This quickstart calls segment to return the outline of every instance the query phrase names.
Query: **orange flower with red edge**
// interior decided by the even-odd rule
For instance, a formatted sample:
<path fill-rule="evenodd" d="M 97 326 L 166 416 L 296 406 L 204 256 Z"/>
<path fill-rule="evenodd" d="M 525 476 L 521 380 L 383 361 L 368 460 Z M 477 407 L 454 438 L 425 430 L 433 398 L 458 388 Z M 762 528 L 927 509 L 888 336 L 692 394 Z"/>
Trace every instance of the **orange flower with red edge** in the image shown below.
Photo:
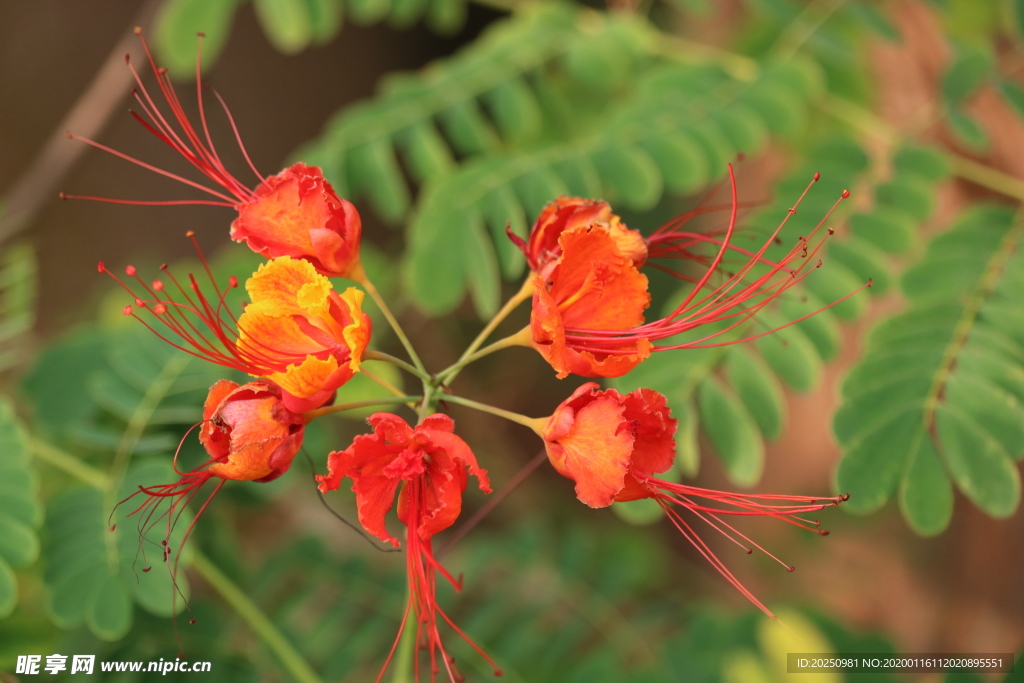
<path fill-rule="evenodd" d="M 267 177 L 256 189 L 252 198 L 235 206 L 239 214 L 231 226 L 230 237 L 238 242 L 244 241 L 256 252 L 267 257 L 290 256 L 307 260 L 323 275 L 351 277 L 359 266 L 359 249 L 361 234 L 361 218 L 353 205 L 337 195 L 318 168 L 296 163 L 275 176 Z"/>
<path fill-rule="evenodd" d="M 181 350 L 217 364 L 271 380 L 282 389 L 282 402 L 294 413 L 305 412 L 324 404 L 358 370 L 372 333 L 371 320 L 361 309 L 364 293 L 353 287 L 338 295 L 327 278 L 319 274 L 310 262 L 285 256 L 264 263 L 245 284 L 251 301 L 237 320 L 224 303 L 226 294 L 210 275 L 216 297 L 207 297 L 194 276 L 190 275 L 188 288 L 182 285 L 166 267 L 162 268 L 172 282 L 170 287 L 161 280 L 146 283 L 130 265 L 125 273 L 136 281 L 135 289 L 99 264 L 98 270 L 112 275 L 135 299 L 135 306 L 126 306 L 123 313 L 136 317 L 161 338 Z M 154 325 L 139 317 L 135 307 L 151 312 L 155 319 Z M 238 285 L 234 276 L 229 281 L 228 290 Z"/>
<path fill-rule="evenodd" d="M 612 503 L 650 498 L 658 503 L 677 530 L 731 583 L 754 604 L 771 617 L 773 613 L 741 584 L 676 508 L 688 511 L 749 552 L 756 548 L 793 570 L 733 526 L 729 519 L 739 516 L 770 516 L 823 535 L 829 532 L 818 528 L 818 522 L 805 519 L 801 515 L 834 506 L 849 497 L 815 497 L 791 495 L 736 494 L 674 483 L 654 476 L 669 470 L 674 460 L 676 420 L 672 420 L 665 396 L 651 389 L 639 389 L 624 395 L 612 389 L 602 390 L 592 381 L 581 386 L 555 410 L 539 430 L 550 461 L 559 473 L 575 482 L 577 497 L 590 507 L 605 507 Z"/>
<path fill-rule="evenodd" d="M 639 231 L 629 229 L 616 214 L 612 213 L 610 205 L 604 201 L 562 196 L 547 204 L 541 212 L 532 227 L 527 242 L 509 231 L 508 235 L 524 254 L 532 271 L 539 272 L 558 259 L 562 252 L 560 241 L 562 233 L 579 228 L 597 227 L 606 231 L 617 245 L 620 252 L 631 259 L 638 269 L 642 267 L 647 257 L 647 246 Z"/>
<path fill-rule="evenodd" d="M 207 193 L 214 199 L 196 200 L 145 201 L 62 195 L 66 198 L 87 199 L 124 204 L 169 205 L 197 204 L 223 206 L 235 209 L 238 215 L 230 227 L 231 239 L 246 243 L 256 252 L 269 258 L 284 256 L 306 259 L 323 275 L 362 278 L 360 255 L 361 219 L 354 206 L 337 194 L 318 167 L 297 163 L 276 175 L 265 177 L 257 171 L 242 143 L 234 120 L 219 94 L 214 92 L 234 131 L 240 151 L 260 183 L 252 190 L 231 174 L 222 162 L 209 134 L 203 103 L 203 87 L 197 58 L 196 73 L 200 125 L 198 130 L 187 117 L 165 69 L 158 68 L 144 37 L 142 43 L 161 94 L 170 110 L 170 116 L 161 111 L 132 64 L 127 61 L 138 87 L 132 91 L 142 114 L 132 111 L 132 116 L 149 131 L 174 150 L 220 189 L 215 189 L 158 168 L 91 140 L 68 133 L 69 137 L 86 143 Z"/>
<path fill-rule="evenodd" d="M 411 610 L 415 617 L 418 649 L 426 652 L 429 662 L 431 683 L 442 666 L 453 683 L 463 680 L 442 642 L 437 623 L 438 616 L 494 667 L 496 676 L 501 673 L 490 658 L 464 633 L 460 630 L 436 603 L 436 573 L 440 573 L 458 592 L 462 586 L 433 558 L 432 537 L 452 525 L 461 512 L 462 497 L 470 474 L 476 477 L 481 490 L 489 494 L 490 486 L 486 471 L 478 466 L 475 455 L 464 440 L 454 434 L 454 422 L 444 414 L 429 415 L 414 428 L 397 415 L 377 412 L 368 419 L 374 434 L 357 436 L 346 451 L 331 452 L 328 457 L 328 475 L 318 475 L 321 493 L 337 489 L 345 476 L 352 479 L 360 522 L 369 533 L 395 546 L 400 543 L 386 530 L 385 519 L 398 494 L 397 517 L 407 527 L 406 552 L 410 597 L 406 609 L 406 618 Z M 381 680 L 395 652 L 406 622 L 404 617 L 398 635 L 377 681 Z"/>
<path fill-rule="evenodd" d="M 204 407 L 203 422 L 199 438 L 213 462 L 208 469 L 210 475 L 228 480 L 267 482 L 277 478 L 288 470 L 302 443 L 306 421 L 302 414 L 290 411 L 284 404 L 280 387 L 268 381 L 254 381 L 241 386 L 231 380 L 220 380 L 211 387 Z"/>

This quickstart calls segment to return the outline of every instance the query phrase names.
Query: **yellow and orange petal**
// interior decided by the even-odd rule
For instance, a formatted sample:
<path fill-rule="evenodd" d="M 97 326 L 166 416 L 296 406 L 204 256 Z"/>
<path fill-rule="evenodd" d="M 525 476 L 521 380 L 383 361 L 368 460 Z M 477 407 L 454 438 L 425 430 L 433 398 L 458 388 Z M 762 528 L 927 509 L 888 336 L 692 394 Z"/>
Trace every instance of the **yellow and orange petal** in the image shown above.
<path fill-rule="evenodd" d="M 372 333 L 371 319 L 360 310 L 364 294 L 354 287 L 338 296 L 330 282 L 307 261 L 284 256 L 262 265 L 246 284 L 251 301 L 239 319 L 239 348 L 247 355 L 260 360 L 258 364 L 271 370 L 265 374 L 285 390 L 288 407 L 297 413 L 312 409 L 324 402 L 358 370 Z"/>

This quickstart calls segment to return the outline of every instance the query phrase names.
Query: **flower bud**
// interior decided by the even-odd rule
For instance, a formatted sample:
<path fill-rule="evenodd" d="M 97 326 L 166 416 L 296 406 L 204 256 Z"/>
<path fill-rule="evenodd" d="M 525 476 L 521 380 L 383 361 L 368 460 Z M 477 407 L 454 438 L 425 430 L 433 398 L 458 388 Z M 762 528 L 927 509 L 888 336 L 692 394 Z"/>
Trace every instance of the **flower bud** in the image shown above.
<path fill-rule="evenodd" d="M 274 384 L 264 381 L 250 382 L 241 386 L 230 380 L 221 380 L 212 386 L 204 406 L 204 421 L 199 438 L 214 462 L 207 468 L 210 475 L 224 479 L 265 482 L 275 479 L 288 470 L 302 443 L 306 418 L 287 409 L 282 400 L 282 390 Z"/>

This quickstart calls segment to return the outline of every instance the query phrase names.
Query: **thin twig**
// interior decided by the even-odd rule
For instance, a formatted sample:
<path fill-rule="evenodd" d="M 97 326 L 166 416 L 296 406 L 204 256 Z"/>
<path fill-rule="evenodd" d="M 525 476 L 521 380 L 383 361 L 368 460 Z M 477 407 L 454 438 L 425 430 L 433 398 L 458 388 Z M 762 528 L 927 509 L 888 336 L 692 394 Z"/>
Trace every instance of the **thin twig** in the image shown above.
<path fill-rule="evenodd" d="M 458 529 L 447 541 L 441 549 L 435 553 L 435 558 L 440 558 L 448 552 L 470 531 L 476 526 L 498 505 L 531 475 L 547 458 L 546 450 L 542 450 L 528 463 L 499 491 L 491 496 L 486 504 L 479 509 L 464 523 Z"/>
<path fill-rule="evenodd" d="M 28 169 L 5 194 L 5 208 L 0 218 L 0 243 L 28 226 L 45 204 L 56 196 L 57 189 L 64 178 L 88 147 L 81 144 L 72 144 L 67 138 L 67 131 L 72 130 L 83 137 L 96 138 L 129 93 L 133 81 L 131 72 L 124 64 L 124 56 L 130 53 L 135 57 L 141 54 L 141 45 L 133 30 L 137 26 L 148 27 L 163 0 L 149 0 L 135 17 L 125 34 L 109 54 L 85 91 L 50 135 L 46 143 Z"/>

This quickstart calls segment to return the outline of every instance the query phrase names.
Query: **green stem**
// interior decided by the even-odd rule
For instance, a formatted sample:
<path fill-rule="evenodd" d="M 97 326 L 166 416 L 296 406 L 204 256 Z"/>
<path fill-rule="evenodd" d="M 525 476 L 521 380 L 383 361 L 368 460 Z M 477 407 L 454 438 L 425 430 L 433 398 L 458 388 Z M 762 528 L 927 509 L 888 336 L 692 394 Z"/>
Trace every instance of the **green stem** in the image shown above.
<path fill-rule="evenodd" d="M 530 346 L 531 336 L 530 326 L 526 326 L 518 332 L 501 339 L 466 357 L 461 359 L 451 366 L 438 373 L 437 377 L 445 383 L 450 382 L 465 366 L 499 350 L 514 346 Z"/>
<path fill-rule="evenodd" d="M 429 415 L 433 412 L 433 408 L 434 394 L 437 388 L 431 383 L 424 382 L 424 392 L 418 414 L 418 420 L 420 423 Z"/>
<path fill-rule="evenodd" d="M 348 277 L 364 288 L 376 304 L 402 344 L 418 372 L 427 375 L 425 368 L 409 339 L 374 284 L 368 278 L 360 263 Z"/>
<path fill-rule="evenodd" d="M 448 382 L 452 381 L 461 369 L 493 332 L 501 322 L 521 304 L 532 296 L 535 290 L 532 274 L 523 284 L 519 291 L 510 298 L 480 332 L 463 353 L 457 362 L 443 374 Z"/>
<path fill-rule="evenodd" d="M 656 32 L 652 51 L 662 56 L 687 61 L 710 62 L 718 64 L 739 80 L 748 81 L 755 80 L 761 68 L 756 60 L 715 47 Z M 899 130 L 873 112 L 843 98 L 828 94 L 815 104 L 830 115 L 865 133 L 892 145 L 898 144 L 904 137 Z M 956 176 L 1020 201 L 1024 201 L 1024 181 L 971 159 L 943 149 L 937 149 L 950 164 Z"/>
<path fill-rule="evenodd" d="M 200 576 L 216 590 L 220 595 L 253 630 L 276 655 L 289 673 L 291 679 L 300 683 L 321 683 L 321 680 L 294 647 L 259 608 L 242 590 L 202 553 L 194 549 L 192 553 L 192 566 Z"/>
<path fill-rule="evenodd" d="M 369 379 L 377 384 L 393 395 L 396 396 L 403 396 L 404 392 L 383 378 L 376 374 L 361 367 L 360 372 Z"/>
<path fill-rule="evenodd" d="M 363 355 L 363 360 L 380 361 L 390 363 L 406 371 L 424 381 L 430 381 L 430 376 L 425 370 L 415 367 L 407 362 L 389 354 L 374 350 L 366 350 Z"/>
<path fill-rule="evenodd" d="M 338 412 L 359 408 L 378 405 L 384 405 L 396 403 L 408 403 L 417 401 L 422 397 L 418 396 L 406 396 L 402 396 L 381 398 L 347 403 L 324 407 L 309 411 L 303 414 L 308 420 L 312 420 L 322 416 Z"/>
<path fill-rule="evenodd" d="M 30 443 L 33 454 L 36 458 L 65 472 L 82 482 L 99 490 L 106 491 L 111 485 L 111 480 L 109 476 L 100 470 L 85 463 L 75 456 L 53 445 L 35 438 L 31 438 Z"/>
<path fill-rule="evenodd" d="M 462 355 L 461 360 L 471 356 L 483 343 L 503 320 L 522 303 L 533 296 L 535 288 L 532 278 L 528 278 L 523 284 L 519 291 L 510 298 L 477 336 Z"/>
<path fill-rule="evenodd" d="M 393 675 L 390 683 L 413 683 L 415 678 L 416 632 L 416 618 L 411 605 L 407 614 L 394 660 Z"/>
<path fill-rule="evenodd" d="M 771 50 L 778 59 L 785 60 L 792 58 L 831 16 L 845 4 L 847 0 L 834 0 L 824 8 L 817 7 L 823 2 L 811 1 L 804 6 L 804 8 L 788 25 L 779 36 Z"/>
<path fill-rule="evenodd" d="M 455 395 L 445 395 L 443 400 L 458 404 L 501 417 L 521 425 L 528 427 L 538 434 L 541 434 L 549 418 L 548 417 L 536 418 L 532 418 L 513 412 L 502 409 Z"/>
<path fill-rule="evenodd" d="M 760 65 L 756 60 L 715 46 L 652 30 L 653 35 L 649 45 L 652 52 L 665 58 L 688 62 L 712 63 L 722 68 L 733 78 L 742 82 L 752 82 L 760 75 Z"/>

